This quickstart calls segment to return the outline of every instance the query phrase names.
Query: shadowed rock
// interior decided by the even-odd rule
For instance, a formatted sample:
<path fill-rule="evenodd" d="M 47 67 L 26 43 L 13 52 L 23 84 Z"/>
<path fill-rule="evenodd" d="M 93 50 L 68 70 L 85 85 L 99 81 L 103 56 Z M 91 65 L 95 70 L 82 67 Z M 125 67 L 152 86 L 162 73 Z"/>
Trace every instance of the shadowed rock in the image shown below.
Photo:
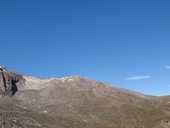
<path fill-rule="evenodd" d="M 18 74 L 6 69 L 2 66 L 0 66 L 0 94 L 6 96 L 6 95 L 11 96 L 15 94 L 18 90 L 17 85 L 16 86 L 17 82 L 18 82 L 22 80 L 23 80 L 23 76 Z"/>

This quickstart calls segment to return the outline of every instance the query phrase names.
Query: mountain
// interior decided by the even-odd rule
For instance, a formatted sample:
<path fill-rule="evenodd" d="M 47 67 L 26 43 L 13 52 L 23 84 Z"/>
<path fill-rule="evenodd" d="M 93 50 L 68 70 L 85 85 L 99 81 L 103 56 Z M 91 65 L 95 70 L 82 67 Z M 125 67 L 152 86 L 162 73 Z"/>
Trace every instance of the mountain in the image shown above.
<path fill-rule="evenodd" d="M 110 84 L 99 82 L 78 76 L 73 76 L 65 78 L 61 78 L 41 79 L 30 76 L 24 76 L 13 72 L 4 68 L 0 67 L 0 128 L 170 128 L 170 96 L 165 96 L 159 97 L 147 95 L 127 90 L 114 87 Z"/>

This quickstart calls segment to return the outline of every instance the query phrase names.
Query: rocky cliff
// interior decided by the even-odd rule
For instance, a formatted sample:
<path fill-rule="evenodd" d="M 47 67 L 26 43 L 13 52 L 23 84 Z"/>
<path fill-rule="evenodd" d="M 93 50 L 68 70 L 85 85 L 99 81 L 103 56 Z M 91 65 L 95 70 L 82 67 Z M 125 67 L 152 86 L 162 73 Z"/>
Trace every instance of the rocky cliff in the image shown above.
<path fill-rule="evenodd" d="M 23 81 L 23 76 L 13 72 L 9 70 L 8 70 L 2 66 L 0 66 L 0 94 L 4 96 L 8 95 L 9 96 L 13 96 L 16 92 L 17 90 L 18 92 L 17 83 L 20 82 L 22 79 Z"/>

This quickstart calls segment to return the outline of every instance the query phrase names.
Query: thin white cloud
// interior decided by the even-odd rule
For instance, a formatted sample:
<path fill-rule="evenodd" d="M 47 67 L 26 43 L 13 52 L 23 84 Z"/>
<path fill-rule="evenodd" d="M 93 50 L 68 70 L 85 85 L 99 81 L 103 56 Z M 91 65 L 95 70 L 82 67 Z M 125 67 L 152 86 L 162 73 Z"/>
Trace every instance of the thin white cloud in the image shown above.
<path fill-rule="evenodd" d="M 170 69 L 170 65 L 165 67 L 166 69 Z"/>
<path fill-rule="evenodd" d="M 126 80 L 141 80 L 150 79 L 152 77 L 150 76 L 133 76 L 131 77 L 127 77 Z"/>

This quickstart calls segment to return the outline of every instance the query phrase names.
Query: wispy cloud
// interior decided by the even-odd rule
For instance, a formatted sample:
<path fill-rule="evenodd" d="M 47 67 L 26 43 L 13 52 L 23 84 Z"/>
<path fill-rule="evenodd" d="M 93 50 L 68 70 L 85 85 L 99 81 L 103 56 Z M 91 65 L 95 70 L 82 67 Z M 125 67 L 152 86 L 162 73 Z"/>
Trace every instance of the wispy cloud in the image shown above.
<path fill-rule="evenodd" d="M 150 76 L 130 76 L 132 77 L 127 77 L 126 80 L 141 80 L 150 79 L 152 77 Z"/>
<path fill-rule="evenodd" d="M 170 65 L 165 67 L 166 69 L 170 69 Z"/>

